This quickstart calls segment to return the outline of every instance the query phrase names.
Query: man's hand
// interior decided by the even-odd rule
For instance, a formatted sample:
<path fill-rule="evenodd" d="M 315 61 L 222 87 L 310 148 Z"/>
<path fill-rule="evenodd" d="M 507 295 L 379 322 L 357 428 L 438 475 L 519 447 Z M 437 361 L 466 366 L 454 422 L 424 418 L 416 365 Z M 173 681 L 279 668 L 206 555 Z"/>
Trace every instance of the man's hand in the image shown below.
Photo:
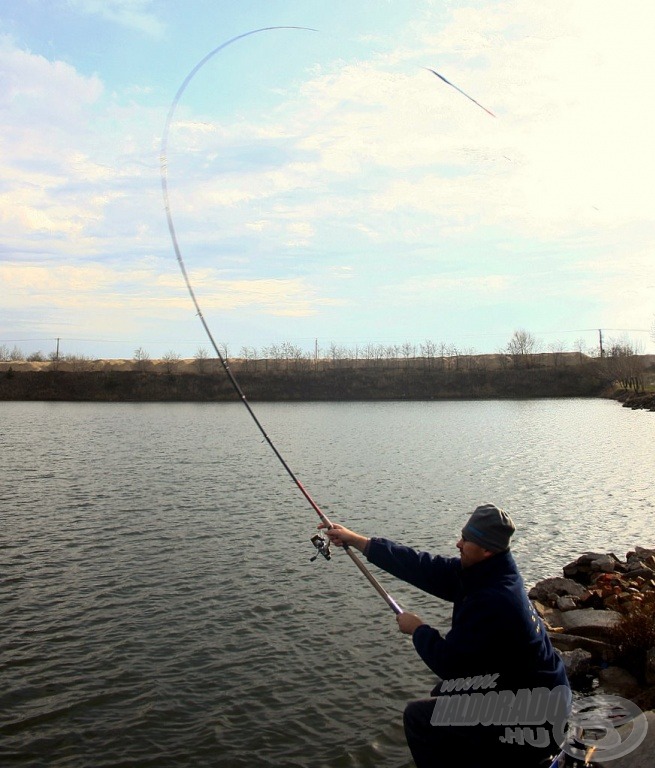
<path fill-rule="evenodd" d="M 404 612 L 397 615 L 396 618 L 400 631 L 411 636 L 417 628 L 425 623 L 420 617 L 412 613 Z"/>
<path fill-rule="evenodd" d="M 318 529 L 324 529 L 331 543 L 338 547 L 343 547 L 344 545 L 351 546 L 362 552 L 363 552 L 368 540 L 368 538 L 352 531 L 338 524 L 333 524 L 331 528 L 327 528 L 326 524 L 322 523 L 318 525 Z"/>

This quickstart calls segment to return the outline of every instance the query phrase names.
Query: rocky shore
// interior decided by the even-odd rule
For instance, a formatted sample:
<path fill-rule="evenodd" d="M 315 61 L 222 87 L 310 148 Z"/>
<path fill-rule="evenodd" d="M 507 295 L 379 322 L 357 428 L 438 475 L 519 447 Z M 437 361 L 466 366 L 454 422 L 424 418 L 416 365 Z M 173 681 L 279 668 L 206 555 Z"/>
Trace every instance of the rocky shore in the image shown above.
<path fill-rule="evenodd" d="M 641 392 L 637 393 L 631 390 L 620 389 L 613 394 L 612 397 L 622 403 L 624 407 L 630 408 L 634 410 L 641 409 L 647 410 L 655 412 L 655 392 Z"/>
<path fill-rule="evenodd" d="M 562 575 L 545 579 L 535 584 L 528 593 L 533 604 L 544 620 L 553 644 L 564 660 L 573 689 L 578 693 L 601 693 L 618 696 L 633 702 L 645 713 L 650 730 L 643 742 L 630 754 L 606 763 L 613 768 L 644 768 L 655 764 L 655 549 L 638 546 L 622 558 L 612 553 L 587 552 L 563 567 Z M 602 762 L 593 765 L 603 766 Z"/>

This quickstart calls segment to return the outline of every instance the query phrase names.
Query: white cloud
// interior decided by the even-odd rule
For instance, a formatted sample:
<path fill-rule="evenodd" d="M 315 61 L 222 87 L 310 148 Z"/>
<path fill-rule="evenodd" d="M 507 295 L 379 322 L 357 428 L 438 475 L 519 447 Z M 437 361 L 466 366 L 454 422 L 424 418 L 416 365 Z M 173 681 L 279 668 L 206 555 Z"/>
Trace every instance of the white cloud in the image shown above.
<path fill-rule="evenodd" d="M 303 278 L 281 279 L 226 280 L 221 277 L 220 270 L 206 269 L 193 269 L 191 276 L 192 282 L 199 287 L 196 291 L 204 311 L 218 310 L 225 312 L 247 309 L 254 309 L 256 313 L 271 316 L 304 317 L 316 314 L 321 307 L 335 306 L 341 303 L 337 300 L 321 297 L 317 289 Z M 178 281 L 168 281 L 174 287 Z"/>
<path fill-rule="evenodd" d="M 543 294 L 568 291 L 573 285 L 616 316 L 629 301 L 635 313 L 649 300 L 643 287 L 655 283 L 655 268 L 644 242 L 652 241 L 651 180 L 655 175 L 650 133 L 654 114 L 647 95 L 648 73 L 655 68 L 655 53 L 649 38 L 655 6 L 635 0 L 629 14 L 614 0 L 604 3 L 554 1 L 546 8 L 527 0 L 456 8 L 444 27 L 442 6 L 398 34 L 399 45 L 358 61 L 322 62 L 295 91 L 279 89 L 279 103 L 248 123 L 242 114 L 214 116 L 206 102 L 201 116 L 184 103 L 170 133 L 168 167 L 172 211 L 184 255 L 208 294 L 209 306 L 292 317 L 309 317 L 336 303 L 340 275 L 347 274 L 350 293 L 367 291 L 372 278 L 398 302 L 455 292 L 473 302 L 483 295 L 507 295 L 522 285 L 509 265 L 525 244 L 535 250 L 526 272 L 544 274 Z M 84 77 L 71 66 L 20 50 L 6 38 L 0 41 L 0 213 L 5 251 L 84 265 L 83 283 L 109 307 L 121 278 L 119 271 L 146 253 L 171 255 L 159 186 L 158 139 L 167 107 L 123 106 L 98 77 Z M 76 9 L 159 33 L 152 3 L 75 0 Z M 175 263 L 127 271 L 136 291 L 157 305 L 156 287 L 176 309 L 189 299 L 165 293 Z M 40 289 L 54 274 L 41 264 L 25 273 L 14 263 L 10 277 L 17 294 L 38 301 L 52 295 Z M 432 282 L 408 275 L 409 264 L 426 261 L 425 273 L 438 274 L 442 259 L 461 259 L 461 271 Z M 61 301 L 86 302 L 71 273 L 64 271 L 52 285 Z M 433 66 L 499 116 L 495 119 L 424 69 Z M 302 252 L 304 280 L 268 280 L 284 271 Z M 364 274 L 361 263 L 385 265 L 373 276 Z M 569 285 L 551 287 L 550 278 Z M 127 292 L 123 301 L 137 305 Z"/>

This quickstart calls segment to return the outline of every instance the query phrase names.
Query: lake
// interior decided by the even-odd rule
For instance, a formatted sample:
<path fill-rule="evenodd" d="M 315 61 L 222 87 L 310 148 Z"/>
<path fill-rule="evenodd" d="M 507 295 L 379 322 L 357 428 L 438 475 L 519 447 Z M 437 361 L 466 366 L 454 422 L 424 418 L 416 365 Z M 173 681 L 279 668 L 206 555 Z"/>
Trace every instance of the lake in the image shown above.
<path fill-rule="evenodd" d="M 428 696 L 434 678 L 396 626 L 394 614 L 342 550 L 310 562 L 318 518 L 260 434 L 242 404 L 112 404 L 0 402 L 0 612 L 1 618 L 0 765 L 190 768 L 272 766 L 405 768 L 411 764 L 402 729 L 402 711 L 407 700 Z M 509 512 L 518 526 L 512 548 L 528 585 L 555 574 L 585 551 L 615 552 L 621 558 L 636 545 L 655 546 L 655 413 L 625 409 L 612 400 L 576 399 L 524 401 L 253 404 L 253 409 L 277 448 L 329 519 L 369 535 L 383 535 L 424 550 L 455 555 L 460 529 L 476 505 L 490 500 Z M 370 567 L 393 598 L 440 629 L 448 629 L 448 606 Z"/>

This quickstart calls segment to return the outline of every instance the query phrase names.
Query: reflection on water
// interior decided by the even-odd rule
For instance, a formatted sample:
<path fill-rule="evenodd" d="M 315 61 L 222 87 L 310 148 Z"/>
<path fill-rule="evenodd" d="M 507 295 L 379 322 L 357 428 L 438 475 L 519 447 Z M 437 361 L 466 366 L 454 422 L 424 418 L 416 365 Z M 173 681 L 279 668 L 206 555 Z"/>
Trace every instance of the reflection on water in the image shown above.
<path fill-rule="evenodd" d="M 406 700 L 428 694 L 433 679 L 398 630 L 392 613 L 343 553 L 311 563 L 317 516 L 290 480 L 240 404 L 79 404 L 1 403 L 0 424 L 2 443 L 0 589 L 2 689 L 0 693 L 0 763 L 31 766 L 306 766 L 399 768 L 409 764 L 400 719 Z M 368 534 L 383 534 L 417 547 L 453 554 L 460 528 L 475 504 L 490 500 L 509 510 L 519 526 L 513 549 L 528 583 L 560 573 L 562 566 L 588 549 L 624 553 L 636 545 L 655 546 L 647 537 L 655 503 L 655 417 L 603 400 L 537 401 L 533 402 L 261 404 L 255 410 L 277 447 L 330 518 Z M 447 629 L 448 607 L 376 571 L 395 599 Z"/>

